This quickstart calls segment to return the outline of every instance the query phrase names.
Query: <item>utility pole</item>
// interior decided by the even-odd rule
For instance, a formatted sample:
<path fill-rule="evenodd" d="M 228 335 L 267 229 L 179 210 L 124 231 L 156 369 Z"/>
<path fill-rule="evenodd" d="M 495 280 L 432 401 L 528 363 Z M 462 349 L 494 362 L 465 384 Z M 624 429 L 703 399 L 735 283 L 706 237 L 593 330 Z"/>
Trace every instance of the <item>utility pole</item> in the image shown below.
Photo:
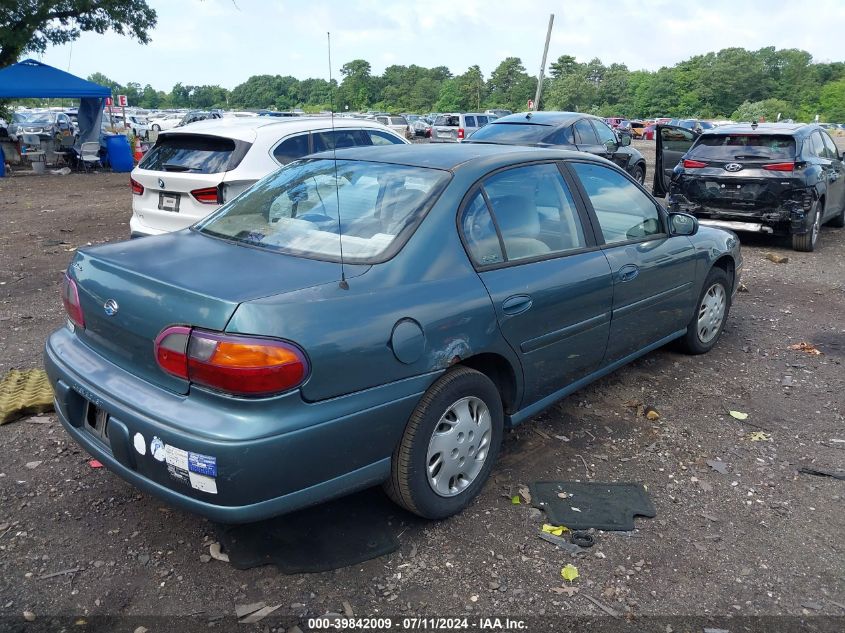
<path fill-rule="evenodd" d="M 544 78 L 544 74 L 550 40 L 554 19 L 554 14 L 550 14 L 547 33 L 543 55 L 538 77 L 538 81 L 537 88 L 534 100 L 534 105 L 533 110 L 538 111 L 543 88 Z"/>

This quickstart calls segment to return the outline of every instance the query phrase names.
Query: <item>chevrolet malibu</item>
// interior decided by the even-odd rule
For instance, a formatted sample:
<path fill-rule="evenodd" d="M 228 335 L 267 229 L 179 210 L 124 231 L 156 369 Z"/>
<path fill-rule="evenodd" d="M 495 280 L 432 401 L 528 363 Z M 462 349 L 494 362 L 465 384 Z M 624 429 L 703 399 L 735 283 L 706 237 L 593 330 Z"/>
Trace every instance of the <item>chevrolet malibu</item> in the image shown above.
<path fill-rule="evenodd" d="M 297 161 L 275 172 L 198 224 L 175 233 L 78 251 L 61 287 L 68 322 L 46 341 L 45 364 L 56 394 L 56 412 L 67 431 L 83 448 L 136 487 L 185 509 L 222 522 L 245 522 L 283 513 L 380 483 L 398 504 L 426 518 L 444 518 L 461 510 L 479 493 L 496 461 L 504 429 L 525 421 L 584 385 L 673 340 L 693 354 L 709 351 L 720 337 L 743 266 L 738 241 L 730 231 L 699 226 L 693 216 L 667 213 L 640 185 L 613 163 L 588 154 L 548 149 L 457 144 L 352 148 Z"/>

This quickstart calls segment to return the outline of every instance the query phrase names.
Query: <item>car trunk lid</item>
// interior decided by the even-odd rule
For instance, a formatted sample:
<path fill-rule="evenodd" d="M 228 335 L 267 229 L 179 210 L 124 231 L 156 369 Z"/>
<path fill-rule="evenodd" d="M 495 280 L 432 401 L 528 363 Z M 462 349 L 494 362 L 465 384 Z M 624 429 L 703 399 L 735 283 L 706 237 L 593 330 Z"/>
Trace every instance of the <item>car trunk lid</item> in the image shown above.
<path fill-rule="evenodd" d="M 108 360 L 150 382 L 178 393 L 187 393 L 189 383 L 160 371 L 154 356 L 154 339 L 167 326 L 178 324 L 223 331 L 238 305 L 242 302 L 331 282 L 339 279 L 339 266 L 334 263 L 306 259 L 234 244 L 192 232 L 175 235 L 165 235 L 103 246 L 78 253 L 70 269 L 71 276 L 77 280 L 85 327 L 76 329 L 80 338 Z M 104 305 L 112 299 L 117 306 L 112 305 L 108 315 Z"/>

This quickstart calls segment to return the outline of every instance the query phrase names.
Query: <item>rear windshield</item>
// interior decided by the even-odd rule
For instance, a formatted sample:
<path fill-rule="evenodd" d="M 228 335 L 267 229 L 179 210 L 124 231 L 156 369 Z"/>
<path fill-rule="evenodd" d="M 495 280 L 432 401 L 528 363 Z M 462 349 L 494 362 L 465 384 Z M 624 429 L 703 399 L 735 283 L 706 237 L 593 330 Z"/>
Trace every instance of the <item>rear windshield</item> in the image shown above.
<path fill-rule="evenodd" d="M 459 116 L 455 115 L 454 116 L 448 115 L 439 115 L 435 120 L 433 125 L 438 126 L 443 126 L 458 127 L 460 123 L 459 120 Z"/>
<path fill-rule="evenodd" d="M 403 125 L 407 125 L 407 124 L 406 120 L 402 117 L 389 117 L 390 125 L 397 125 L 395 126 Z"/>
<path fill-rule="evenodd" d="M 701 136 L 687 155 L 691 158 L 718 160 L 764 159 L 791 160 L 795 157 L 795 142 L 791 136 L 766 134 L 739 134 L 733 135 L 707 134 Z"/>
<path fill-rule="evenodd" d="M 155 145 L 140 162 L 139 167 L 146 170 L 184 172 L 210 174 L 224 172 L 234 167 L 233 160 L 235 156 L 236 142 L 231 139 L 207 136 L 181 134 L 161 136 Z"/>
<path fill-rule="evenodd" d="M 340 252 L 339 223 L 341 228 L 344 261 L 352 263 L 375 263 L 390 255 L 391 247 L 399 248 L 417 225 L 449 179 L 448 172 L 425 168 L 360 161 L 313 159 L 292 163 L 260 181 L 245 193 L 196 226 L 202 233 L 258 247 L 316 259 L 339 261 Z"/>
<path fill-rule="evenodd" d="M 514 123 L 494 122 L 476 131 L 468 139 L 472 141 L 480 141 L 496 143 L 500 142 L 517 144 L 542 142 L 552 131 L 552 126 L 528 123 Z"/>

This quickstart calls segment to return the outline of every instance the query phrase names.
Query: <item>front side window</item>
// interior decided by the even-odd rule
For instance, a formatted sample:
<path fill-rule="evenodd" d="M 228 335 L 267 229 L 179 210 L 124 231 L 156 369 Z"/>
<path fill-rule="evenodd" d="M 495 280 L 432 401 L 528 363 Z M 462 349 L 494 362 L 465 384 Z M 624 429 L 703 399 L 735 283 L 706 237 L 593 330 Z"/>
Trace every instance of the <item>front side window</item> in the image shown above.
<path fill-rule="evenodd" d="M 497 230 L 504 248 L 506 261 L 513 261 L 563 253 L 586 247 L 586 238 L 571 194 L 556 164 L 540 164 L 513 168 L 490 176 L 482 185 L 489 201 Z"/>
<path fill-rule="evenodd" d="M 381 145 L 402 144 L 404 141 L 394 135 L 380 130 L 366 130 L 366 132 L 370 138 L 371 144 L 377 146 Z"/>
<path fill-rule="evenodd" d="M 236 242 L 303 257 L 340 261 L 340 232 L 342 236 L 344 260 L 353 263 L 374 263 L 384 259 L 392 245 L 402 246 L 450 178 L 447 171 L 417 167 L 347 160 L 315 159 L 294 163 L 266 177 L 196 226 L 200 232 Z"/>
<path fill-rule="evenodd" d="M 612 168 L 592 163 L 575 162 L 571 165 L 585 190 L 596 215 L 606 243 L 610 244 L 642 239 L 664 233 L 656 204 L 647 195 L 625 176 Z"/>
<path fill-rule="evenodd" d="M 599 140 L 599 143 L 608 147 L 614 147 L 617 143 L 616 136 L 609 126 L 603 122 L 598 120 L 593 120 L 592 122 Z"/>
<path fill-rule="evenodd" d="M 581 119 L 573 125 L 576 144 L 581 145 L 594 145 L 598 144 L 597 138 L 592 126 L 589 121 L 585 119 Z"/>
<path fill-rule="evenodd" d="M 823 141 L 825 146 L 827 159 L 828 158 L 836 161 L 839 157 L 839 153 L 834 143 L 830 137 L 826 132 L 820 132 Z"/>

